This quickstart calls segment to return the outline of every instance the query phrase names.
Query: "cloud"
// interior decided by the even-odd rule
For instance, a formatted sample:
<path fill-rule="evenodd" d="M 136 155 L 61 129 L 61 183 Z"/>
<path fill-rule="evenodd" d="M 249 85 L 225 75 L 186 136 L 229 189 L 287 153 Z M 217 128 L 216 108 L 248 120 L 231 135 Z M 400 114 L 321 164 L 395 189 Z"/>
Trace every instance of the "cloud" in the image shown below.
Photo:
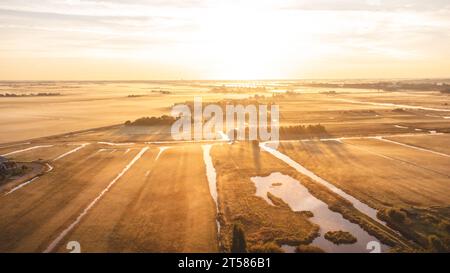
<path fill-rule="evenodd" d="M 415 0 L 341 0 L 317 0 L 313 1 L 305 0 L 289 0 L 287 1 L 281 1 L 280 7 L 288 9 L 317 10 L 324 10 L 345 11 L 343 10 L 352 11 L 416 11 L 414 12 L 433 11 L 443 9 L 450 9 L 450 4 L 448 0 L 433 0 L 429 1 Z"/>
<path fill-rule="evenodd" d="M 16 58 L 35 57 L 55 58 L 70 57 L 122 59 L 130 58 L 146 60 L 159 59 L 159 63 L 183 61 L 186 66 L 202 66 L 206 71 L 223 63 L 249 59 L 255 62 L 269 58 L 281 66 L 292 67 L 305 60 L 327 60 L 331 58 L 361 63 L 377 61 L 424 59 L 440 56 L 444 59 L 450 40 L 450 2 L 446 0 L 423 1 L 419 0 L 398 0 L 394 1 L 380 0 L 296 0 L 250 0 L 246 1 L 230 0 L 225 1 L 179 0 L 126 1 L 114 0 L 68 0 L 64 1 L 48 0 L 37 1 L 21 0 L 0 0 L 0 34 L 2 41 L 0 48 L 0 57 Z"/>

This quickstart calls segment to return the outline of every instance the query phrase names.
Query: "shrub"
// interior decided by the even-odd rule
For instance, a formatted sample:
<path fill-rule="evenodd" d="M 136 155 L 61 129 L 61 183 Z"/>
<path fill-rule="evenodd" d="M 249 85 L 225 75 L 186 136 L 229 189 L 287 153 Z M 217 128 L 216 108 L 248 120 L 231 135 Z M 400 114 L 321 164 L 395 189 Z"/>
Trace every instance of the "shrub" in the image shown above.
<path fill-rule="evenodd" d="M 402 209 L 396 208 L 389 208 L 386 212 L 387 216 L 394 221 L 398 223 L 404 223 L 407 217 L 406 213 L 401 210 Z"/>
<path fill-rule="evenodd" d="M 318 247 L 309 245 L 300 245 L 296 247 L 295 252 L 298 253 L 325 253 L 325 251 Z"/>
<path fill-rule="evenodd" d="M 343 231 L 329 231 L 327 232 L 326 232 L 324 238 L 336 244 L 352 244 L 357 242 L 357 238 L 354 237 L 351 233 Z"/>
<path fill-rule="evenodd" d="M 132 125 L 135 126 L 144 126 L 163 125 L 171 125 L 178 119 L 171 116 L 165 115 L 163 115 L 159 117 L 146 117 L 140 118 L 136 120 L 133 122 L 129 121 L 129 120 L 125 122 L 125 125 L 128 126 Z"/>
<path fill-rule="evenodd" d="M 326 129 L 323 125 L 319 124 L 315 125 L 307 125 L 309 126 L 301 125 L 289 126 L 281 127 L 280 130 L 281 133 L 288 134 L 308 135 L 317 136 L 328 135 Z"/>

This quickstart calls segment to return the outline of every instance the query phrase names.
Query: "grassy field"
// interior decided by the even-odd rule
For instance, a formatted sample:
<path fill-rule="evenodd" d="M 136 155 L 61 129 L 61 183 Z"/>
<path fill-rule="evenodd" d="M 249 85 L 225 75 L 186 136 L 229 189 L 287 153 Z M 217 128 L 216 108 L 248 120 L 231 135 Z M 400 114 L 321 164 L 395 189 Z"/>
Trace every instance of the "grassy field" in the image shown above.
<path fill-rule="evenodd" d="M 435 173 L 437 179 L 432 179 L 439 182 L 439 178 L 450 178 L 450 156 L 445 156 L 431 152 L 433 151 L 419 150 L 409 147 L 400 145 L 396 143 L 388 142 L 382 140 L 372 139 L 346 140 L 345 139 L 344 144 L 349 144 L 372 153 L 387 157 L 392 161 L 399 162 L 405 165 L 412 166 L 419 170 L 422 169 L 425 174 Z M 439 186 L 430 182 L 428 188 L 439 188 Z M 446 184 L 445 182 L 441 180 L 441 184 Z M 421 180 L 421 177 L 417 178 Z"/>
<path fill-rule="evenodd" d="M 75 240 L 81 243 L 84 251 L 95 252 L 117 252 L 121 251 L 136 252 L 214 252 L 218 250 L 215 206 L 209 193 L 208 185 L 202 160 L 202 151 L 199 145 L 173 146 L 163 152 L 156 161 L 160 149 L 153 145 L 117 182 L 79 225 L 57 244 L 56 251 L 67 252 L 65 246 L 68 241 Z M 0 198 L 2 221 L 0 225 L 1 252 L 43 251 L 66 227 L 71 225 L 90 203 L 95 200 L 108 185 L 144 146 L 113 146 L 93 144 L 52 163 L 53 170 L 17 191 Z M 29 159 L 37 154 L 32 153 L 21 157 Z M 42 148 L 41 153 L 46 154 L 49 148 Z"/>
<path fill-rule="evenodd" d="M 67 237 L 64 242 L 74 240 L 80 243 L 84 251 L 91 252 L 214 252 L 218 251 L 217 232 L 215 218 L 215 207 L 209 192 L 202 160 L 201 146 L 197 145 L 173 146 L 164 151 L 156 161 L 159 150 L 157 146 L 152 146 L 132 168 L 127 174 L 122 177 L 89 214 Z M 66 252 L 65 244 L 60 244 L 59 251 Z"/>
<path fill-rule="evenodd" d="M 252 142 L 214 143 L 210 154 L 217 174 L 218 214 L 209 187 L 201 142 L 178 143 L 171 141 L 170 126 L 123 126 L 123 122 L 146 116 L 169 114 L 172 104 L 192 100 L 194 95 L 202 95 L 205 102 L 215 102 L 226 97 L 245 98 L 253 94 L 223 94 L 207 92 L 212 83 L 74 83 L 0 85 L 2 92 L 37 92 L 42 90 L 62 92 L 60 97 L 0 97 L 0 126 L 9 129 L 0 131 L 0 155 L 27 164 L 40 164 L 46 168 L 35 180 L 24 179 L 0 187 L 0 252 L 42 252 L 57 240 L 50 251 L 67 252 L 66 245 L 69 241 L 79 241 L 83 252 L 203 252 L 230 251 L 233 225 L 238 224 L 244 229 L 249 250 L 279 252 L 284 244 L 300 251 L 317 251 L 310 243 L 319 236 L 319 226 L 313 222 L 309 212 L 296 212 L 280 198 L 268 192 L 270 203 L 255 194 L 257 189 L 250 178 L 263 177 L 278 172 L 298 180 L 312 196 L 327 204 L 329 208 L 390 247 L 390 251 L 443 251 L 450 243 L 450 228 L 449 140 L 448 96 L 433 92 L 380 92 L 376 90 L 337 90 L 337 94 L 322 94 L 323 89 L 309 89 L 299 95 L 273 96 L 269 92 L 265 98 L 258 97 L 259 104 L 276 103 L 280 105 L 280 126 L 322 124 L 329 138 L 345 138 L 333 140 L 306 139 L 299 135 L 282 136 L 292 141 L 280 143 L 280 151 L 341 190 L 378 211 L 378 218 L 374 219 L 359 210 L 340 194 L 284 163 Z M 435 109 L 416 109 L 417 105 Z M 160 147 L 171 147 L 161 153 Z M 378 105 L 387 102 L 394 105 Z"/>
<path fill-rule="evenodd" d="M 133 156 L 133 151 L 124 156 L 122 152 L 106 153 L 97 153 L 92 156 L 97 150 L 90 147 L 62 159 L 55 164 L 54 170 L 39 178 L 32 183 L 9 195 L 0 197 L 0 212 L 2 219 L 0 226 L 0 248 L 2 252 L 28 252 L 43 251 L 57 233 L 66 227 L 95 196 L 108 184 L 127 163 Z"/>
<path fill-rule="evenodd" d="M 173 104 L 190 100 L 196 95 L 204 96 L 206 100 L 217 100 L 226 97 L 239 97 L 243 95 L 230 94 L 226 95 L 207 92 L 209 88 L 207 82 L 204 86 L 191 82 L 109 82 L 17 82 L 12 84 L 5 82 L 0 84 L 0 93 L 12 93 L 16 94 L 46 92 L 59 92 L 61 96 L 43 97 L 2 97 L 0 101 L 0 126 L 9 130 L 0 130 L 0 143 L 18 141 L 87 129 L 91 128 L 121 124 L 127 120 L 134 120 L 143 116 L 169 114 Z M 163 94 L 159 91 L 168 91 L 168 94 Z M 130 95 L 140 95 L 137 97 L 127 97 Z"/>
<path fill-rule="evenodd" d="M 410 245 L 380 224 L 354 208 L 351 204 L 322 185 L 301 174 L 269 154 L 258 150 L 252 143 L 240 143 L 231 145 L 215 145 L 212 152 L 218 177 L 219 207 L 221 214 L 221 240 L 225 249 L 229 246 L 230 238 L 230 230 L 234 224 L 238 223 L 242 225 L 247 234 L 250 247 L 260 248 L 267 243 L 274 243 L 280 245 L 287 244 L 292 246 L 307 245 L 317 236 L 317 225 L 309 221 L 310 213 L 295 212 L 282 201 L 272 195 L 267 195 L 275 206 L 271 206 L 255 195 L 256 189 L 250 179 L 254 176 L 266 176 L 273 172 L 281 172 L 294 178 L 301 182 L 313 196 L 326 203 L 331 210 L 337 212 L 350 221 L 357 224 L 370 234 L 376 237 L 381 241 L 399 250 L 407 251 Z"/>
<path fill-rule="evenodd" d="M 169 114 L 173 104 L 191 100 L 195 96 L 202 96 L 204 101 L 217 101 L 226 98 L 246 98 L 253 94 L 225 94 L 208 92 L 211 86 L 221 83 L 207 82 L 199 83 L 189 82 L 50 82 L 44 83 L 0 83 L 0 92 L 8 92 L 16 94 L 46 92 L 59 92 L 61 96 L 47 97 L 1 97 L 0 126 L 9 129 L 0 131 L 0 143 L 20 141 L 34 138 L 123 123 L 127 120 L 134 120 L 143 116 Z M 436 129 L 448 132 L 447 112 L 426 111 L 415 109 L 405 109 L 401 112 L 392 111 L 400 107 L 375 105 L 353 102 L 397 103 L 403 105 L 434 107 L 440 109 L 448 109 L 448 95 L 432 92 L 380 92 L 376 90 L 349 89 L 337 90 L 335 95 L 320 94 L 326 90 L 319 88 L 301 89 L 302 94 L 294 97 L 273 98 L 270 92 L 263 94 L 269 99 L 260 102 L 276 101 L 280 106 L 281 124 L 312 124 L 319 123 L 326 124 L 331 134 L 341 135 L 358 134 L 402 133 L 401 129 L 393 127 L 401 122 L 415 126 L 410 131 L 419 128 L 430 130 Z M 145 132 L 135 132 L 134 139 L 140 139 L 135 135 L 149 135 L 145 138 L 154 139 L 159 136 L 152 137 L 158 130 L 144 130 Z M 133 132 L 113 131 L 112 136 L 119 139 L 124 139 L 124 133 L 131 139 Z M 159 91 L 168 91 L 165 95 Z M 166 138 L 163 131 L 162 139 Z M 129 95 L 138 95 L 130 98 Z"/>
<path fill-rule="evenodd" d="M 450 199 L 446 193 L 450 190 L 447 177 L 435 173 L 397 160 L 388 158 L 381 153 L 375 153 L 362 146 L 346 144 L 350 140 L 345 140 L 343 144 L 336 141 L 321 141 L 289 143 L 283 143 L 280 150 L 293 159 L 323 178 L 376 208 L 382 208 L 386 206 L 401 205 L 419 205 L 428 206 L 449 204 Z"/>
<path fill-rule="evenodd" d="M 450 109 L 450 101 L 448 95 L 437 92 L 411 92 L 405 91 L 403 92 L 373 92 L 369 94 L 367 93 L 355 93 L 345 94 L 344 96 L 348 98 L 354 99 L 358 101 L 372 102 L 383 103 L 389 103 L 405 105 L 418 106 L 422 106 L 435 108 L 442 109 Z"/>
<path fill-rule="evenodd" d="M 399 142 L 418 147 L 423 148 L 442 153 L 449 154 L 450 156 L 450 146 L 448 145 L 450 142 L 450 135 L 425 136 L 421 136 L 398 137 L 388 137 L 387 139 L 393 140 Z"/>
<path fill-rule="evenodd" d="M 269 242 L 274 242 L 278 244 L 292 244 L 309 243 L 317 236 L 318 226 L 310 222 L 306 215 L 293 212 L 290 208 L 284 205 L 272 206 L 259 197 L 255 196 L 256 188 L 250 180 L 251 177 L 256 176 L 268 175 L 275 170 L 283 172 L 288 171 L 287 167 L 266 153 L 260 153 L 257 146 L 248 143 L 232 145 L 215 145 L 212 149 L 213 162 L 217 173 L 217 185 L 219 196 L 219 205 L 221 229 L 220 237 L 225 250 L 229 250 L 231 239 L 231 231 L 234 224 L 241 224 L 247 236 L 249 247 L 254 247 Z"/>
<path fill-rule="evenodd" d="M 210 195 L 203 162 L 201 144 L 174 144 L 159 155 L 161 145 L 153 145 L 109 189 L 108 185 L 146 145 L 130 144 L 116 145 L 96 142 L 89 145 L 56 161 L 49 161 L 53 169 L 28 185 L 8 195 L 0 197 L 0 213 L 4 219 L 0 225 L 2 252 L 43 251 L 72 223 L 77 222 L 56 245 L 52 251 L 66 252 L 65 244 L 73 240 L 81 243 L 85 252 L 212 252 L 229 249 L 232 226 L 237 223 L 243 225 L 250 249 L 256 251 L 274 243 L 279 246 L 286 244 L 294 245 L 310 243 L 317 235 L 318 226 L 310 221 L 308 213 L 297 213 L 273 196 L 269 196 L 276 206 L 271 206 L 255 195 L 255 186 L 250 181 L 250 177 L 267 175 L 278 170 L 301 181 L 313 195 L 327 203 L 331 209 L 340 213 L 352 222 L 357 223 L 384 242 L 397 247 L 403 243 L 381 226 L 356 210 L 347 202 L 329 190 L 295 171 L 269 154 L 261 151 L 254 143 L 219 144 L 214 145 L 211 153 L 217 173 L 217 184 L 219 196 L 219 211 L 220 235 L 217 234 L 215 205 Z M 41 157 L 37 151 L 51 159 L 68 151 L 57 146 L 39 148 L 30 155 L 28 150 L 14 155 L 31 160 L 33 156 Z M 80 221 L 75 220 L 87 207 L 91 207 Z M 94 205 L 90 205 L 107 187 L 108 189 Z M 58 144 L 64 146 L 75 146 L 67 144 Z"/>
<path fill-rule="evenodd" d="M 405 218 L 410 215 L 411 219 L 401 221 L 401 225 L 396 224 L 394 220 L 387 217 L 381 217 L 402 232 L 407 238 L 414 239 L 424 247 L 428 247 L 427 237 L 434 234 L 439 234 L 443 240 L 447 240 L 449 233 L 444 229 L 449 218 L 446 209 L 450 201 L 447 193 L 450 189 L 448 182 L 448 176 L 445 169 L 447 158 L 423 152 L 419 155 L 416 150 L 378 140 L 344 140 L 343 143 L 335 141 L 316 141 L 289 143 L 283 143 L 280 150 L 316 174 L 337 186 L 349 194 L 380 211 L 382 215 L 389 209 L 406 209 Z M 433 225 L 429 224 L 434 221 Z M 428 226 L 424 223 L 428 222 Z"/>

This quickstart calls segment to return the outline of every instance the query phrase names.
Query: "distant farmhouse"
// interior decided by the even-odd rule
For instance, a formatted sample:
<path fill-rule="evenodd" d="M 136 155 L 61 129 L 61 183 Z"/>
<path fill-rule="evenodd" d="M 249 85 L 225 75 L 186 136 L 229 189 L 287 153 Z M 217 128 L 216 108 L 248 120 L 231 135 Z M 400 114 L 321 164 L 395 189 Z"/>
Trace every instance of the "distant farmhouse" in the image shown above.
<path fill-rule="evenodd" d="M 14 172 L 18 169 L 18 164 L 17 166 L 16 162 L 8 160 L 7 158 L 0 156 L 0 175 L 6 175 L 10 174 Z"/>

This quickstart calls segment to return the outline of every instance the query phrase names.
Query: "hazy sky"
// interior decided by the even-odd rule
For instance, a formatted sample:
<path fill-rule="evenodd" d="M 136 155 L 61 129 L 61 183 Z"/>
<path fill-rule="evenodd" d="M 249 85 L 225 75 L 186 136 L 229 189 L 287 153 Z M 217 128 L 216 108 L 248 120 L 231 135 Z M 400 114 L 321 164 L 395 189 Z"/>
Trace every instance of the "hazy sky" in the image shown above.
<path fill-rule="evenodd" d="M 334 78 L 445 77 L 450 77 L 450 0 L 296 0 L 213 1 L 191 0 L 42 0 L 38 1 L 22 0 L 0 0 L 0 79 L 7 80 L 65 79 L 69 80 L 86 79 L 223 79 Z"/>

